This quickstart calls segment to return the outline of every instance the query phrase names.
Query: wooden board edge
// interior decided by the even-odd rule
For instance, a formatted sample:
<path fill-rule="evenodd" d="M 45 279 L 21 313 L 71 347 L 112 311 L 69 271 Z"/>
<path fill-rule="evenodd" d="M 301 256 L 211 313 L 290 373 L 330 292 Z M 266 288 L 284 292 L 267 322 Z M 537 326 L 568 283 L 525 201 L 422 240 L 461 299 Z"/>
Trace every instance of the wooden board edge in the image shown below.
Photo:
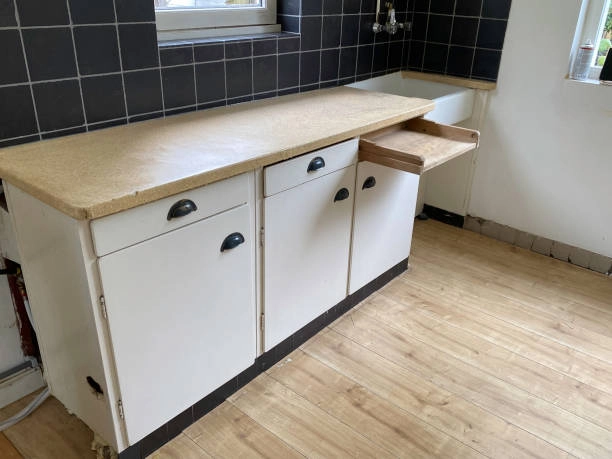
<path fill-rule="evenodd" d="M 419 175 L 424 171 L 423 166 L 404 161 L 378 153 L 374 153 L 360 149 L 359 154 L 359 161 L 366 161 L 399 170 Z"/>
<path fill-rule="evenodd" d="M 497 83 L 493 82 L 443 75 L 413 71 L 402 71 L 402 78 L 436 82 L 480 90 L 495 90 L 497 87 Z"/>

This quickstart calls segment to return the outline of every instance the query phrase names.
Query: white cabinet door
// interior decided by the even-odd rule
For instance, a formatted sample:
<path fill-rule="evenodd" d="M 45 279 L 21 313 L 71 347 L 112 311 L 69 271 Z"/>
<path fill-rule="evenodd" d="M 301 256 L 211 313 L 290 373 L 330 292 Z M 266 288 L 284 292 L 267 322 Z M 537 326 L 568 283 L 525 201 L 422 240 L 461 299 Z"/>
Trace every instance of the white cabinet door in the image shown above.
<path fill-rule="evenodd" d="M 355 170 L 354 165 L 303 184 L 265 199 L 264 290 L 265 328 L 265 351 L 270 349 L 328 309 L 346 297 Z M 341 189 L 348 191 L 348 197 L 342 200 L 334 200 Z"/>
<path fill-rule="evenodd" d="M 357 174 L 349 289 L 350 295 L 401 261 L 409 256 L 412 236 L 419 179 L 418 175 L 368 162 L 359 162 L 357 168 Z"/>
<path fill-rule="evenodd" d="M 101 258 L 99 264 L 107 309 L 110 332 L 115 359 L 129 442 L 133 444 L 254 363 L 256 353 L 256 319 L 253 284 L 252 236 L 249 207 L 244 205 L 237 208 L 173 231 Z M 231 233 L 241 233 L 245 242 L 221 252 L 222 244 Z M 241 239 L 236 235 L 231 241 L 238 244 Z"/>

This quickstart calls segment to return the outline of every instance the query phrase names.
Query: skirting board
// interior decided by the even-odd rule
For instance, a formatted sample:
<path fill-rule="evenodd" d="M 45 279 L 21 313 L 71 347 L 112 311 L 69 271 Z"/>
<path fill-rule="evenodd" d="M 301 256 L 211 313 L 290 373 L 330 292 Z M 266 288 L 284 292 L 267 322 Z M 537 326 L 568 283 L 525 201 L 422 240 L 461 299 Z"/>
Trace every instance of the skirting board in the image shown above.
<path fill-rule="evenodd" d="M 177 436 L 185 429 L 222 403 L 231 395 L 243 387 L 261 373 L 274 365 L 317 333 L 396 277 L 408 269 L 408 259 L 405 259 L 378 277 L 319 316 L 273 348 L 256 358 L 255 363 L 164 425 L 159 428 L 137 443 L 131 446 L 119 454 L 119 459 L 143 459 Z"/>
<path fill-rule="evenodd" d="M 472 216 L 466 216 L 463 228 L 483 235 L 498 240 L 547 256 L 555 258 L 585 268 L 595 271 L 602 274 L 612 275 L 612 258 L 546 238 L 529 233 L 504 225 L 499 224 L 495 222 Z"/>
<path fill-rule="evenodd" d="M 45 385 L 42 375 L 40 367 L 28 367 L 5 379 L 0 382 L 0 409 L 10 404 L 39 389 Z"/>

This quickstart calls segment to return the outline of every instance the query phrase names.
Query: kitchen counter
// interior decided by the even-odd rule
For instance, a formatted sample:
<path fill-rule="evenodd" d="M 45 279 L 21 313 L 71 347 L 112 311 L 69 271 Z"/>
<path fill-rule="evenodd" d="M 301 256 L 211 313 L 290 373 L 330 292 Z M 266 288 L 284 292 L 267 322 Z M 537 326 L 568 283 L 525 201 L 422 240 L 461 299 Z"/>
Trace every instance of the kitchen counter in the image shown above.
<path fill-rule="evenodd" d="M 338 87 L 204 111 L 194 112 L 97 131 L 13 147 L 0 151 L 0 177 L 38 199 L 72 217 L 81 220 L 99 218 L 246 172 L 422 115 L 434 109 L 434 103 L 429 100 L 404 97 L 344 87 Z"/>

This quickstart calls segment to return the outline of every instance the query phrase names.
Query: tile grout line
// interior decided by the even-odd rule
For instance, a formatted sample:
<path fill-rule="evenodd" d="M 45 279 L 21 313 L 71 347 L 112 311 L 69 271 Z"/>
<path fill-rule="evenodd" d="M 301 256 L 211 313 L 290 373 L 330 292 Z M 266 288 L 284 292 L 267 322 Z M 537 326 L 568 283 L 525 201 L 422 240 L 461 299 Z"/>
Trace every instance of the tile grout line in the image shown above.
<path fill-rule="evenodd" d="M 72 22 L 69 0 L 65 0 L 67 11 L 70 31 L 72 42 L 73 53 L 75 65 L 77 76 L 76 76 L 78 83 L 83 118 L 86 130 L 87 130 L 87 114 L 85 109 L 81 78 L 80 67 L 77 53 L 76 48 L 76 42 L 74 32 L 74 28 Z"/>
<path fill-rule="evenodd" d="M 33 89 L 33 85 L 30 72 L 29 65 L 29 60 L 26 53 L 25 46 L 22 29 L 20 25 L 21 23 L 21 19 L 18 10 L 17 0 L 13 0 L 13 4 L 15 11 L 15 16 L 16 22 L 19 32 L 20 39 L 22 51 L 24 59 L 28 81 L 27 83 L 29 87 L 35 119 L 37 132 L 23 136 L 26 137 L 33 135 L 38 135 L 38 139 L 41 140 L 42 139 L 39 116 Z"/>
<path fill-rule="evenodd" d="M 129 123 L 129 115 L 127 99 L 127 88 L 125 82 L 125 77 L 123 65 L 123 53 L 121 47 L 121 43 L 119 31 L 119 26 L 117 20 L 116 5 L 116 1 L 112 0 L 113 6 L 113 13 L 116 22 L 115 29 L 117 40 L 117 47 L 119 54 L 119 62 L 121 77 L 122 88 L 124 104 L 125 115 L 126 119 L 126 123 Z"/>

